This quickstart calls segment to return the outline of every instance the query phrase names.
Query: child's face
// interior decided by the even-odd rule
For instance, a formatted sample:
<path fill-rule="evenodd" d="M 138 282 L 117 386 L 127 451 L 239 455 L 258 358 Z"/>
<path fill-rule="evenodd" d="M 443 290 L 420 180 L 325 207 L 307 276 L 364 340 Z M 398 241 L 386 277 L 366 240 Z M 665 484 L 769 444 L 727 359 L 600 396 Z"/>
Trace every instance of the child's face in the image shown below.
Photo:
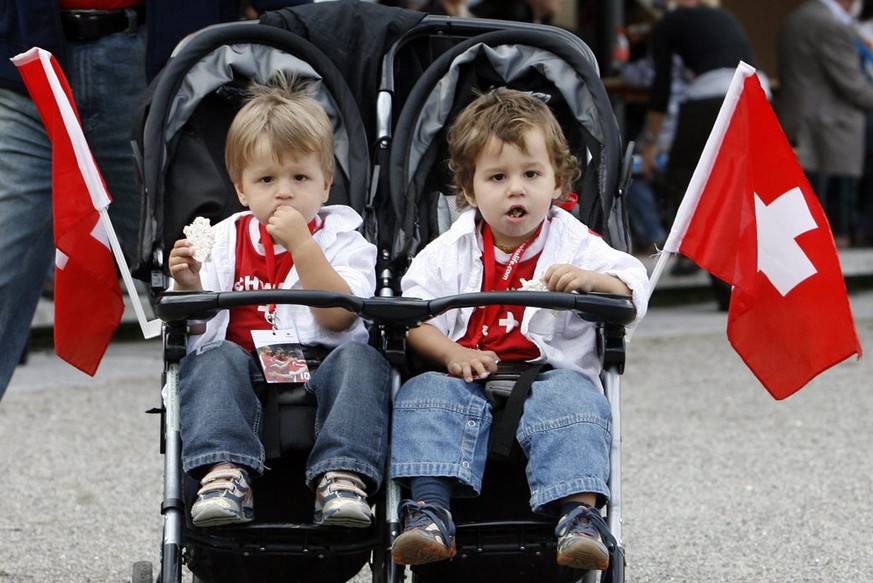
<path fill-rule="evenodd" d="M 235 185 L 240 202 L 251 210 L 256 218 L 265 225 L 279 206 L 292 206 L 309 222 L 314 218 L 322 205 L 328 198 L 331 179 L 325 173 L 317 155 L 287 152 L 278 157 L 274 153 L 267 137 L 261 135 L 256 143 L 254 154 L 242 171 L 240 182 Z"/>
<path fill-rule="evenodd" d="M 542 130 L 535 128 L 527 131 L 524 136 L 528 152 L 524 153 L 517 147 L 492 137 L 477 158 L 473 181 L 473 193 L 464 193 L 471 206 L 478 208 L 484 219 L 491 227 L 495 243 L 502 246 L 517 246 L 530 238 L 544 219 L 553 201 L 561 196 L 561 185 L 557 184 L 554 170 Z"/>

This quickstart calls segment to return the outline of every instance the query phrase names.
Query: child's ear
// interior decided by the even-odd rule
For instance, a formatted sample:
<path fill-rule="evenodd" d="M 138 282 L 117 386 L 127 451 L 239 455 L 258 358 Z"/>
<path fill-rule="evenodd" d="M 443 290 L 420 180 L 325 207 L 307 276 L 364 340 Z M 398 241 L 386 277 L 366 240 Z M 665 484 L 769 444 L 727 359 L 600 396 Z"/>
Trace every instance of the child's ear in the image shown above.
<path fill-rule="evenodd" d="M 552 196 L 553 201 L 557 200 L 562 196 L 563 190 L 563 185 L 561 184 L 557 184 L 557 182 L 555 188 L 553 192 L 553 198 Z"/>
<path fill-rule="evenodd" d="M 477 204 L 474 196 L 470 195 L 465 191 L 462 191 L 465 198 L 470 206 L 474 208 L 477 208 Z"/>
<path fill-rule="evenodd" d="M 240 202 L 244 207 L 248 207 L 247 198 L 239 183 L 234 183 L 234 187 L 236 191 L 238 198 Z"/>
<path fill-rule="evenodd" d="M 325 179 L 324 187 L 323 188 L 322 203 L 326 203 L 328 200 L 333 180 L 331 176 Z"/>

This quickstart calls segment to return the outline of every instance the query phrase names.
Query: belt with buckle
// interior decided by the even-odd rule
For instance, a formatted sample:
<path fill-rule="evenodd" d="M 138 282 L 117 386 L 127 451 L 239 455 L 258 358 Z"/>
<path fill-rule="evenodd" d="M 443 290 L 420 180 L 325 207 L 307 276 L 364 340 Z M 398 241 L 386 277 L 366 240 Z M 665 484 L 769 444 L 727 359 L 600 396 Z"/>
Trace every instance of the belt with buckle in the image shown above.
<path fill-rule="evenodd" d="M 123 32 L 135 35 L 138 29 L 145 21 L 145 5 L 142 3 L 129 8 L 116 10 L 61 10 L 61 21 L 66 40 L 81 42 L 94 40 L 112 34 Z"/>

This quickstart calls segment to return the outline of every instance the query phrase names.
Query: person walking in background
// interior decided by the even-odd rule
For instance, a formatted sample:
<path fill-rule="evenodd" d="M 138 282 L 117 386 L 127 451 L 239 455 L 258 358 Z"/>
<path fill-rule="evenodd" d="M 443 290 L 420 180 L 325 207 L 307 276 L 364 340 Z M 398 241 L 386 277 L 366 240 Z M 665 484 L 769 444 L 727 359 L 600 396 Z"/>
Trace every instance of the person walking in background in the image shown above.
<path fill-rule="evenodd" d="M 140 201 L 131 154 L 130 139 L 137 104 L 149 80 L 160 71 L 177 43 L 186 35 L 208 25 L 240 19 L 242 6 L 239 0 L 11 0 L 0 4 L 0 143 L 0 331 L 0 399 L 26 349 L 31 325 L 43 285 L 53 263 L 52 208 L 52 147 L 40 117 L 11 58 L 37 45 L 53 54 L 68 78 L 87 140 L 113 199 L 108 211 L 124 252 L 132 256 L 138 241 Z M 259 11 L 297 3 L 301 0 L 256 0 L 251 3 Z"/>
<path fill-rule="evenodd" d="M 856 238 L 852 244 L 856 246 L 873 247 L 873 110 L 866 110 L 865 115 L 865 154 L 863 164 L 863 173 L 859 182 L 857 198 L 858 220 Z M 873 1 L 869 1 L 858 7 L 858 21 L 855 28 L 856 40 L 860 55 L 860 65 L 863 72 L 868 81 L 873 83 Z"/>
<path fill-rule="evenodd" d="M 4 345 L 0 353 L 0 393 L 1 397 L 26 347 L 33 315 L 53 259 L 52 210 L 52 148 L 41 118 L 10 58 L 37 45 L 52 52 L 67 75 L 81 119 L 84 132 L 114 199 L 108 210 L 123 248 L 134 250 L 138 233 L 140 201 L 128 144 L 135 103 L 146 86 L 146 37 L 145 4 L 142 0 L 89 1 L 9 0 L 0 8 L 0 35 L 4 40 L 0 57 L 0 233 L 0 336 Z"/>
<path fill-rule="evenodd" d="M 779 73 L 781 84 L 778 107 L 780 121 L 814 190 L 826 211 L 838 246 L 850 246 L 854 225 L 853 214 L 859 178 L 862 174 L 865 145 L 865 111 L 873 110 L 873 86 L 864 75 L 859 65 L 858 51 L 852 33 L 853 19 L 850 13 L 853 0 L 806 0 L 785 19 L 779 34 Z"/>

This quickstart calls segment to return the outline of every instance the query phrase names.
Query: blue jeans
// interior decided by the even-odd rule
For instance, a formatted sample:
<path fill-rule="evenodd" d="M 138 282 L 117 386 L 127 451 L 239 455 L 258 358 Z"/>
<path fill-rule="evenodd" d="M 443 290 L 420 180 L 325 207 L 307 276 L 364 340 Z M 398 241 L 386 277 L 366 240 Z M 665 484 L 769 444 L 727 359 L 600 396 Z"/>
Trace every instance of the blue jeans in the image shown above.
<path fill-rule="evenodd" d="M 54 250 L 52 231 L 52 149 L 37 109 L 29 97 L 9 90 L 0 89 L 0 335 L 3 345 L 0 355 L 0 398 L 3 394 L 26 344 L 39 296 L 53 260 Z M 145 69 L 145 29 L 135 37 L 119 32 L 88 43 L 69 43 L 69 59 L 66 71 L 88 141 L 113 198 L 109 212 L 123 248 L 132 250 L 137 247 L 140 201 L 129 144 L 136 103 L 146 86 Z"/>
<path fill-rule="evenodd" d="M 609 453 L 611 442 L 611 414 L 606 398 L 583 373 L 554 369 L 539 374 L 526 400 L 516 436 L 528 460 L 526 472 L 531 493 L 530 504 L 535 513 L 556 513 L 553 502 L 576 493 L 596 493 L 608 499 Z M 454 496 L 475 496 L 480 493 L 486 461 L 489 432 L 492 423 L 491 406 L 485 398 L 483 384 L 479 382 L 469 383 L 442 373 L 428 372 L 412 378 L 403 385 L 394 400 L 392 436 L 391 474 L 394 479 L 427 476 L 453 477 L 459 481 Z"/>
<path fill-rule="evenodd" d="M 265 386 L 260 366 L 252 355 L 232 342 L 222 341 L 198 353 L 189 354 L 182 360 L 180 368 L 180 408 L 183 470 L 193 477 L 199 477 L 207 469 L 218 463 L 231 463 L 244 466 L 257 476 L 264 472 L 265 454 L 261 439 L 263 421 L 260 394 Z M 333 350 L 323 361 L 306 385 L 306 390 L 315 395 L 317 403 L 315 444 L 308 457 L 305 480 L 310 487 L 315 487 L 321 475 L 328 471 L 347 470 L 367 478 L 374 491 L 381 486 L 387 456 L 390 395 L 390 365 L 375 349 L 362 343 L 348 342 Z"/>
<path fill-rule="evenodd" d="M 630 186 L 628 194 L 630 221 L 630 225 L 635 236 L 645 245 L 655 244 L 661 246 L 665 242 L 667 234 L 661 222 L 657 196 L 651 184 L 644 177 L 640 176 L 634 178 Z"/>

